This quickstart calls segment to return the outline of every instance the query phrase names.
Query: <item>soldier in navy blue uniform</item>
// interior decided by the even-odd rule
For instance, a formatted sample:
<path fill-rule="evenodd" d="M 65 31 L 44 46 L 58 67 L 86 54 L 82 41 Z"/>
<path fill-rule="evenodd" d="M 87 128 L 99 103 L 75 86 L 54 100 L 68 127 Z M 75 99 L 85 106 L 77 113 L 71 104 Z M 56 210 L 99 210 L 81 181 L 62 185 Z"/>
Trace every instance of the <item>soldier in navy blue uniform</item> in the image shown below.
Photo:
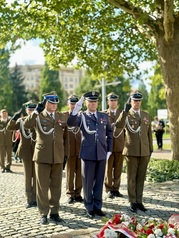
<path fill-rule="evenodd" d="M 76 104 L 74 109 L 67 120 L 67 124 L 70 126 L 79 126 L 82 133 L 82 139 L 80 151 L 81 164 L 82 168 L 82 180 L 84 196 L 84 204 L 87 211 L 87 217 L 92 218 L 96 215 L 100 216 L 104 216 L 105 214 L 102 210 L 102 196 L 104 177 L 105 172 L 106 162 L 110 155 L 112 150 L 112 130 L 108 115 L 105 113 L 97 111 L 99 92 L 89 92 L 84 94 L 81 98 Z M 83 112 L 80 112 L 83 102 L 84 98 L 86 99 L 85 103 L 86 103 L 87 110 Z"/>

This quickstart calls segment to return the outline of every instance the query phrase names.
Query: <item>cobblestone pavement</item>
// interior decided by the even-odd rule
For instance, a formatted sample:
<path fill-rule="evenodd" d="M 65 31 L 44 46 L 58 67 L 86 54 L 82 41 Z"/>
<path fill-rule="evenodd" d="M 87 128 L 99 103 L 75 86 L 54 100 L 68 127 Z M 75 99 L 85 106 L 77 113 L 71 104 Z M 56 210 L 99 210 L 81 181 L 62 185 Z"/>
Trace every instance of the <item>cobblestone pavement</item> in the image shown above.
<path fill-rule="evenodd" d="M 37 208 L 32 208 L 26 209 L 25 206 L 26 201 L 24 193 L 24 181 L 22 164 L 13 162 L 12 169 L 14 173 L 0 173 L 0 237 L 8 238 L 9 237 L 35 237 L 40 238 L 44 237 L 63 238 L 86 238 L 93 237 L 104 224 L 100 217 L 96 216 L 95 219 L 91 219 L 87 218 L 83 204 L 81 203 L 68 204 L 66 195 L 65 194 L 65 171 L 63 177 L 62 197 L 60 201 L 61 207 L 59 214 L 63 218 L 64 222 L 57 224 L 50 221 L 48 225 L 43 225 L 39 224 L 39 214 Z M 140 218 L 147 218 L 151 217 L 156 218 L 160 218 L 166 220 L 173 214 L 179 213 L 179 181 L 172 181 L 160 183 L 151 183 L 147 182 L 145 183 L 144 198 L 144 203 L 148 210 L 146 213 L 140 211 L 136 214 L 131 213 L 129 209 L 129 204 L 127 195 L 126 174 L 123 172 L 120 192 L 125 196 L 122 198 L 116 198 L 112 199 L 106 198 L 105 191 L 103 197 L 103 210 L 107 213 L 106 217 L 111 218 L 114 213 L 123 213 Z"/>

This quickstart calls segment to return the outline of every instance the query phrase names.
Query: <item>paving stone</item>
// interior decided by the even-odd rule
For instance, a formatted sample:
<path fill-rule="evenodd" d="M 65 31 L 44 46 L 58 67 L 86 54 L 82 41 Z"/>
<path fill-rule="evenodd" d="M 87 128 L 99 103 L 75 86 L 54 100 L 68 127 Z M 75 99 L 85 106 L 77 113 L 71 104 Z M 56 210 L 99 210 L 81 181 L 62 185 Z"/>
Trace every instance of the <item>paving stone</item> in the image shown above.
<path fill-rule="evenodd" d="M 27 209 L 25 208 L 26 200 L 24 190 L 24 181 L 22 164 L 13 164 L 12 169 L 15 173 L 8 173 L 0 174 L 0 238 L 34 237 L 39 238 L 43 237 L 58 238 L 87 238 L 91 237 L 98 232 L 98 230 L 106 223 L 100 217 L 96 216 L 95 219 L 90 219 L 86 216 L 86 212 L 83 203 L 68 204 L 65 189 L 65 172 L 63 173 L 62 192 L 60 203 L 60 209 L 59 213 L 64 222 L 57 224 L 49 220 L 49 224 L 44 226 L 39 223 L 40 216 L 37 208 L 31 208 Z M 148 210 L 146 213 L 140 211 L 136 214 L 133 214 L 129 209 L 129 203 L 127 193 L 127 184 L 126 175 L 124 172 L 122 175 L 121 187 L 120 192 L 125 196 L 121 198 L 108 199 L 106 196 L 105 190 L 103 196 L 103 209 L 106 213 L 106 219 L 110 219 L 114 213 L 125 213 L 130 216 L 134 216 L 139 219 L 147 218 L 153 218 L 167 220 L 173 213 L 179 213 L 179 181 L 169 181 L 161 183 L 155 183 L 145 182 L 144 195 L 144 203 Z"/>

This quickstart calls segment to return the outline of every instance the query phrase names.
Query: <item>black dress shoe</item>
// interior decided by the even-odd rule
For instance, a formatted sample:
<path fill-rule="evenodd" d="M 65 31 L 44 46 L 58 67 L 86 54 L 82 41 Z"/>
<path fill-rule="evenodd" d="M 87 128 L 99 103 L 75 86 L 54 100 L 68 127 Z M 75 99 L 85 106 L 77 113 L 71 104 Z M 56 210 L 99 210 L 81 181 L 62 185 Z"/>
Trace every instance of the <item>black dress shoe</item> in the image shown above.
<path fill-rule="evenodd" d="M 56 222 L 62 222 L 62 220 L 59 215 L 60 214 L 50 214 L 50 219 Z"/>
<path fill-rule="evenodd" d="M 73 197 L 69 197 L 67 201 L 68 204 L 72 204 L 75 200 Z"/>
<path fill-rule="evenodd" d="M 48 223 L 47 215 L 46 217 L 45 215 L 41 217 L 40 222 L 40 223 L 44 225 Z"/>
<path fill-rule="evenodd" d="M 131 203 L 130 206 L 130 210 L 133 212 L 137 212 L 137 203 Z"/>
<path fill-rule="evenodd" d="M 1 172 L 4 173 L 5 173 L 5 169 L 2 169 Z"/>
<path fill-rule="evenodd" d="M 123 197 L 123 193 L 122 195 L 119 191 L 114 191 L 113 193 L 115 197 Z"/>
<path fill-rule="evenodd" d="M 83 202 L 83 198 L 80 196 L 76 197 L 75 196 L 75 201 L 78 202 Z"/>
<path fill-rule="evenodd" d="M 105 216 L 106 214 L 100 209 L 95 209 L 94 211 L 96 215 L 101 216 Z"/>
<path fill-rule="evenodd" d="M 93 211 L 87 211 L 87 217 L 91 218 L 92 220 L 95 216 L 95 212 Z"/>
<path fill-rule="evenodd" d="M 144 212 L 147 211 L 147 210 L 142 203 L 137 203 L 137 208 L 142 211 Z"/>
<path fill-rule="evenodd" d="M 113 198 L 114 196 L 113 192 L 112 191 L 108 191 L 107 196 L 107 198 Z"/>
<path fill-rule="evenodd" d="M 13 171 L 8 168 L 5 169 L 7 173 L 13 173 L 11 172 Z"/>
<path fill-rule="evenodd" d="M 33 203 L 32 201 L 32 206 L 35 207 L 37 206 L 37 202 L 35 200 Z"/>

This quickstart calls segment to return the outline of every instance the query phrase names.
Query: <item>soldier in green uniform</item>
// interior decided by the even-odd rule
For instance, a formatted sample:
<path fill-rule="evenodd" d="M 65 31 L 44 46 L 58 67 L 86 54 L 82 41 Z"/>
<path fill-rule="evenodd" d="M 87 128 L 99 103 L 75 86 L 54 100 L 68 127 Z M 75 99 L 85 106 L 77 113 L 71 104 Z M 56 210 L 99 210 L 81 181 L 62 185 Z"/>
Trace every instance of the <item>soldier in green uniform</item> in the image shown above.
<path fill-rule="evenodd" d="M 123 196 L 119 191 L 121 180 L 121 176 L 123 164 L 123 157 L 122 153 L 124 146 L 124 131 L 123 129 L 114 127 L 114 125 L 121 112 L 122 111 L 118 109 L 118 96 L 112 92 L 107 95 L 108 103 L 108 108 L 106 111 L 109 116 L 110 121 L 113 129 L 113 146 L 112 153 L 106 163 L 105 182 L 105 188 L 107 193 L 107 197 L 110 198 L 117 197 L 121 197 Z"/>
<path fill-rule="evenodd" d="M 151 121 L 150 116 L 147 112 L 140 110 L 141 105 L 142 101 L 142 93 L 136 92 L 130 96 L 129 101 L 125 105 L 124 110 L 119 116 L 115 124 L 117 128 L 125 127 L 126 134 L 125 138 L 125 142 L 123 152 L 123 154 L 125 157 L 127 165 L 127 176 L 128 194 L 130 205 L 130 210 L 133 212 L 137 212 L 137 208 L 144 212 L 147 210 L 143 204 L 143 194 L 144 184 L 147 168 L 151 154 L 153 151 L 153 146 L 151 125 Z"/>
<path fill-rule="evenodd" d="M 41 224 L 48 224 L 48 219 L 47 217 L 50 212 L 50 220 L 57 222 L 61 222 L 62 220 L 59 215 L 59 203 L 61 195 L 61 186 L 62 182 L 63 166 L 64 156 L 69 154 L 67 153 L 68 145 L 68 130 L 66 122 L 67 120 L 66 115 L 56 110 L 59 102 L 58 95 L 57 97 L 56 92 L 52 92 L 44 95 L 44 100 L 40 103 L 38 103 L 36 108 L 32 114 L 28 116 L 24 122 L 24 127 L 28 129 L 35 128 L 36 132 L 36 142 L 33 159 L 35 162 L 35 169 L 37 184 L 36 188 L 37 196 L 37 205 L 41 216 L 40 221 Z"/>
<path fill-rule="evenodd" d="M 25 192 L 27 200 L 26 208 L 37 206 L 36 199 L 36 181 L 35 174 L 34 161 L 32 160 L 34 151 L 36 136 L 34 128 L 26 130 L 23 125 L 23 121 L 25 120 L 27 116 L 23 117 L 21 117 L 21 110 L 17 111 L 19 112 L 16 112 L 9 122 L 7 126 L 7 129 L 13 131 L 19 130 L 20 132 L 20 141 L 16 153 L 19 158 L 22 159 L 24 171 L 25 187 Z M 34 110 L 36 106 L 32 101 L 28 101 L 28 102 L 23 104 L 25 107 L 27 115 L 30 115 Z"/>
<path fill-rule="evenodd" d="M 66 193 L 68 197 L 68 201 L 67 201 L 69 204 L 74 202 L 74 201 L 78 202 L 82 202 L 83 200 L 81 194 L 82 186 L 81 165 L 81 160 L 79 156 L 80 149 L 81 143 L 81 137 L 80 128 L 76 127 L 68 127 L 69 135 L 69 141 L 70 145 L 69 152 L 69 156 L 67 160 L 66 167 Z M 69 111 L 65 113 L 68 117 L 73 110 L 77 102 L 79 101 L 77 96 L 75 95 L 71 95 L 70 97 L 69 95 L 67 106 L 68 104 Z"/>
<path fill-rule="evenodd" d="M 2 173 L 7 172 L 12 172 L 11 168 L 12 160 L 12 132 L 7 130 L 7 125 L 10 119 L 8 117 L 8 112 L 6 109 L 2 109 L 0 112 L 0 157 L 1 171 Z M 5 166 L 5 163 L 5 159 L 7 159 L 7 162 Z"/>

